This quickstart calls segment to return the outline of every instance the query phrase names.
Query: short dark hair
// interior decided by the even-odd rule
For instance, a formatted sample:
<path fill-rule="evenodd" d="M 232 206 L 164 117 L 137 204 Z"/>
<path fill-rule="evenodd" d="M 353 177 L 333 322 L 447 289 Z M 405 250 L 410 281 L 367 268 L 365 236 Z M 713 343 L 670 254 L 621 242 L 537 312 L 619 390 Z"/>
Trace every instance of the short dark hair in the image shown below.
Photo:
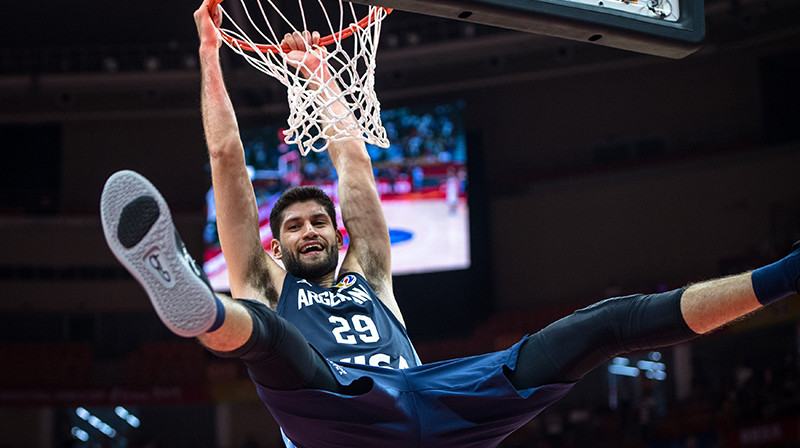
<path fill-rule="evenodd" d="M 298 202 L 314 201 L 322 205 L 325 211 L 330 218 L 334 226 L 337 227 L 336 213 L 334 204 L 331 198 L 319 188 L 314 186 L 298 186 L 286 190 L 277 200 L 270 213 L 270 227 L 272 232 L 273 238 L 279 239 L 280 235 L 280 230 L 286 208 Z"/>

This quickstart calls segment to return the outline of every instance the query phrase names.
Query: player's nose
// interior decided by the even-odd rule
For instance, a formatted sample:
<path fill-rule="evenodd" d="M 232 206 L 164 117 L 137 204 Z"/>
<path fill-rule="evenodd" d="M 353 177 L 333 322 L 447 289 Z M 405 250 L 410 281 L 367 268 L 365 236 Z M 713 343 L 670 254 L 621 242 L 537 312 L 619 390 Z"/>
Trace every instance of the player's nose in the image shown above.
<path fill-rule="evenodd" d="M 303 230 L 303 236 L 304 238 L 311 237 L 318 235 L 318 233 L 316 227 L 309 221 L 308 221 L 304 223 Z"/>

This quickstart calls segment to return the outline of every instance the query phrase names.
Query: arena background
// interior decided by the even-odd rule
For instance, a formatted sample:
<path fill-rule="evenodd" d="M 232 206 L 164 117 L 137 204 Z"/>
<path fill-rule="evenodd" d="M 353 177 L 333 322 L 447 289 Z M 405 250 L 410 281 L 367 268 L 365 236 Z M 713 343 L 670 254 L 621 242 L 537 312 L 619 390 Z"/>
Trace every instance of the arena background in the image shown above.
<path fill-rule="evenodd" d="M 395 283 L 411 334 L 425 362 L 503 348 L 574 309 L 610 295 L 658 290 L 754 267 L 776 258 L 800 235 L 800 108 L 800 30 L 797 1 L 707 0 L 707 40 L 698 52 L 679 61 L 447 20 L 397 13 L 386 24 L 378 62 L 377 89 L 385 109 L 464 101 L 470 166 L 469 178 L 471 267 L 467 270 L 398 276 Z M 174 337 L 161 327 L 141 289 L 124 273 L 104 244 L 97 205 L 104 180 L 119 168 L 143 172 L 164 192 L 191 253 L 200 258 L 204 250 L 205 196 L 209 186 L 199 108 L 199 81 L 191 3 L 184 2 L 82 3 L 9 4 L 0 49 L 0 230 L 4 243 L 0 256 L 0 447 L 92 446 L 74 436 L 77 427 L 105 446 L 192 446 L 197 447 L 280 446 L 277 431 L 238 364 L 210 357 L 193 342 Z M 646 365 L 634 379 L 600 368 L 563 401 L 506 442 L 503 447 L 672 447 L 798 446 L 800 442 L 800 371 L 798 367 L 798 302 L 795 296 L 717 334 L 661 353 L 666 380 L 649 380 Z M 223 50 L 227 82 L 240 118 L 278 122 L 285 117 L 285 97 L 280 87 Z M 79 407 L 117 428 L 120 435 L 111 439 L 86 422 Z M 138 417 L 141 425 L 133 428 L 113 411 L 120 404 Z M 630 356 L 629 366 L 656 356 L 645 353 Z"/>

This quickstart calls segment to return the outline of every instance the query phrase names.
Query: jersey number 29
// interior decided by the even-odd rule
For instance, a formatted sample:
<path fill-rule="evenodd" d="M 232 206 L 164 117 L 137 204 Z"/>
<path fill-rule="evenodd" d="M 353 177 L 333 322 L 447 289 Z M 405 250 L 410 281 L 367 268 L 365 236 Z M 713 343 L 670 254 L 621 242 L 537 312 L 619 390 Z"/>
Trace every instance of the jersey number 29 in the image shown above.
<path fill-rule="evenodd" d="M 372 343 L 377 342 L 380 338 L 377 328 L 373 321 L 369 316 L 363 315 L 353 315 L 350 320 L 337 316 L 330 316 L 328 321 L 337 326 L 332 331 L 337 343 L 353 345 L 358 343 L 356 336 L 362 341 L 366 343 Z"/>

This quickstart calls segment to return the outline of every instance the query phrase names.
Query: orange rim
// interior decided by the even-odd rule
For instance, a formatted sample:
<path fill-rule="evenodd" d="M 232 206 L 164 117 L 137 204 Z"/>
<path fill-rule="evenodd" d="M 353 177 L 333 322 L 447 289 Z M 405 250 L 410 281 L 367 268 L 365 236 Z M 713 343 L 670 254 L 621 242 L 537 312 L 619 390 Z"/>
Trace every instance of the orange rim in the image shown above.
<path fill-rule="evenodd" d="M 371 24 L 378 12 L 382 10 L 386 12 L 387 16 L 394 9 L 390 8 L 378 7 L 370 14 L 361 19 L 358 23 L 333 34 L 325 36 L 320 38 L 320 46 L 327 46 L 341 40 L 351 36 L 354 32 L 365 28 Z M 281 52 L 286 53 L 290 51 L 287 45 L 280 46 L 263 44 L 253 44 L 233 37 L 229 35 L 224 31 L 220 29 L 221 36 L 227 43 L 238 47 L 246 51 L 265 53 L 272 53 Z M 209 10 L 213 17 L 213 8 L 224 0 L 214 0 L 209 6 Z"/>

